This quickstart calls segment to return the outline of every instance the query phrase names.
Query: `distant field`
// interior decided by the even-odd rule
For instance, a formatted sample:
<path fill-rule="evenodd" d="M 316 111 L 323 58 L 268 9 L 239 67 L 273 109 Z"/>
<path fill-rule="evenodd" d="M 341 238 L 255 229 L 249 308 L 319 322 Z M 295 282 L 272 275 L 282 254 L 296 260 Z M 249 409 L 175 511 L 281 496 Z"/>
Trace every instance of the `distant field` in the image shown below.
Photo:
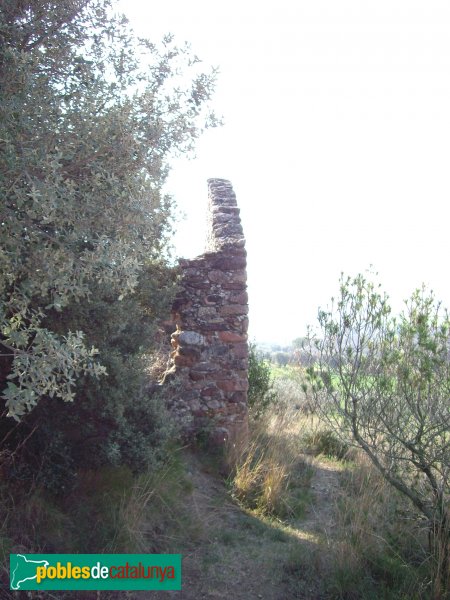
<path fill-rule="evenodd" d="M 276 379 L 288 379 L 297 380 L 303 376 L 304 372 L 303 368 L 301 367 L 291 365 L 281 366 L 274 363 L 270 363 L 270 367 L 272 376 Z"/>

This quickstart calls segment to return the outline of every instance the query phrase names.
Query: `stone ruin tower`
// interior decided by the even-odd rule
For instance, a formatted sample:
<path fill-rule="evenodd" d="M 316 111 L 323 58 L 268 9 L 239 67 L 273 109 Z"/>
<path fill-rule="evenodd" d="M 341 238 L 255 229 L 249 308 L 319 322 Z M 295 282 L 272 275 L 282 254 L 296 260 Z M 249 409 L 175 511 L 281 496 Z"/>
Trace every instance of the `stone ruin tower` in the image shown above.
<path fill-rule="evenodd" d="M 207 430 L 213 443 L 220 444 L 247 434 L 248 344 L 247 340 L 248 318 L 248 298 L 246 288 L 246 257 L 245 242 L 235 195 L 231 183 L 222 179 L 209 179 L 208 230 L 206 249 L 205 253 L 193 259 L 180 259 L 181 289 L 174 302 L 172 316 L 176 329 L 171 338 L 172 347 L 170 372 L 177 375 L 179 384 L 175 389 L 170 403 L 178 415 L 189 416 L 191 434 Z"/>

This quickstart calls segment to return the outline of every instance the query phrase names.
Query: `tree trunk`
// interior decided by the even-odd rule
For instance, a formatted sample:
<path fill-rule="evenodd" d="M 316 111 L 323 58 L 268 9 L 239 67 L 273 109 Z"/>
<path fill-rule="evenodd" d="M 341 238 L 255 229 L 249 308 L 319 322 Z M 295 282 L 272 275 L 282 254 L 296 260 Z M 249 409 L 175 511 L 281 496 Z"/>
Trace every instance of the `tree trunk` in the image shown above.
<path fill-rule="evenodd" d="M 432 596 L 433 600 L 445 600 L 450 598 L 450 512 L 445 506 L 442 513 L 430 524 L 429 541 L 429 546 L 430 552 L 433 562 L 433 587 Z"/>

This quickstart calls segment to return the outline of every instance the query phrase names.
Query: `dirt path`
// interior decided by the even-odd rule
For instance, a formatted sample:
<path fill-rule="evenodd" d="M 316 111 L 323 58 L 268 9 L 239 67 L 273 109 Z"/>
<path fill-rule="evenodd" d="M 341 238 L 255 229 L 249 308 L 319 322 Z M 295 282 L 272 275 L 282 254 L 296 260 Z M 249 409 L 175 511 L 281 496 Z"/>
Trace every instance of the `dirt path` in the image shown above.
<path fill-rule="evenodd" d="M 307 519 L 301 524 L 301 528 L 306 531 L 319 531 L 325 535 L 330 535 L 335 525 L 334 516 L 334 505 L 340 485 L 339 480 L 342 469 L 335 461 L 317 460 L 313 461 L 314 473 L 311 483 L 311 487 L 314 497 L 314 501 L 311 505 Z"/>
<path fill-rule="evenodd" d="M 185 600 L 211 599 L 262 600 L 318 600 L 323 597 L 322 592 L 323 587 L 318 574 L 318 561 L 322 561 L 333 526 L 333 508 L 339 484 L 339 470 L 336 464 L 315 460 L 312 464 L 314 470 L 311 482 L 311 504 L 304 518 L 288 524 L 255 516 L 236 505 L 232 500 L 223 481 L 205 472 L 197 464 L 191 471 L 193 490 L 190 500 L 190 508 L 193 518 L 201 524 L 200 538 L 191 549 L 183 553 L 183 590 L 179 592 L 166 592 L 164 597 Z M 145 594 L 145 599 L 160 598 L 160 594 Z"/>

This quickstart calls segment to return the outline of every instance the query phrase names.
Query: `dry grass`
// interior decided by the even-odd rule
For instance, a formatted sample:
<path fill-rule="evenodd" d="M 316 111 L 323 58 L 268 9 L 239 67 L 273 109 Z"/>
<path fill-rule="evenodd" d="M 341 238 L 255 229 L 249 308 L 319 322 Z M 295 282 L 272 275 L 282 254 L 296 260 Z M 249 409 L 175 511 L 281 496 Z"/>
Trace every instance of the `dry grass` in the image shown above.
<path fill-rule="evenodd" d="M 165 467 L 156 472 L 142 475 L 136 478 L 128 494 L 124 495 L 118 510 L 118 526 L 116 531 L 114 552 L 153 552 L 157 553 L 174 551 L 196 539 L 199 527 L 199 523 L 187 509 L 186 499 L 192 493 L 192 484 L 186 477 L 184 465 L 174 457 Z"/>
<path fill-rule="evenodd" d="M 309 488 L 311 470 L 308 462 L 301 451 L 299 432 L 304 417 L 291 410 L 272 411 L 252 424 L 250 428 L 250 439 L 247 445 L 234 446 L 232 450 L 233 474 L 231 479 L 232 495 L 246 506 L 262 514 L 284 517 L 298 513 L 301 507 L 301 495 L 305 496 Z"/>
<path fill-rule="evenodd" d="M 341 489 L 335 506 L 336 524 L 333 542 L 330 547 L 332 563 L 330 578 L 330 592 L 332 597 L 371 598 L 377 593 L 387 598 L 416 599 L 429 597 L 429 580 L 426 576 L 427 568 L 426 538 L 415 513 L 401 495 L 390 486 L 362 453 L 358 453 L 353 456 L 354 466 L 344 472 Z"/>

